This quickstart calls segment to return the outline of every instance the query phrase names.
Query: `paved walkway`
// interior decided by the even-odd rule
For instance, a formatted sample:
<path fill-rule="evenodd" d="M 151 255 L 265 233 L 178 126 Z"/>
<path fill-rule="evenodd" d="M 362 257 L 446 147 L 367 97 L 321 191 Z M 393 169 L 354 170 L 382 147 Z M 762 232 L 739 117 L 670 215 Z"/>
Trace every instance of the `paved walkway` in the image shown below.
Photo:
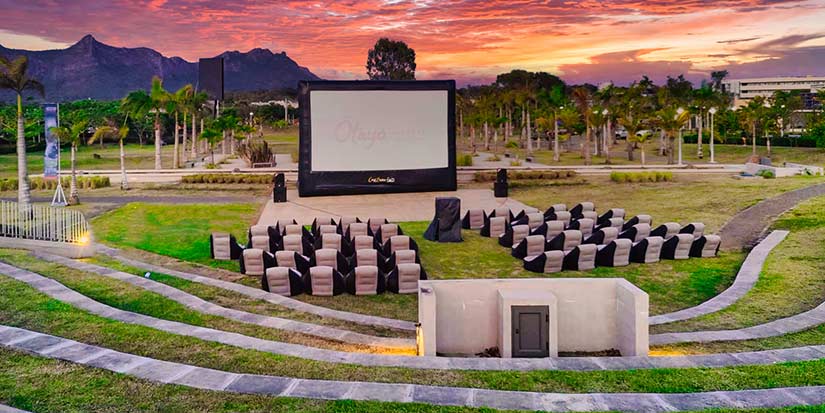
<path fill-rule="evenodd" d="M 674 312 L 650 317 L 649 324 L 654 325 L 663 324 L 685 320 L 716 312 L 728 307 L 740 299 L 750 291 L 758 280 L 764 264 L 770 252 L 788 235 L 789 231 L 773 231 L 749 253 L 742 265 L 732 285 L 720 294 L 697 306 Z"/>
<path fill-rule="evenodd" d="M 775 218 L 809 198 L 825 195 L 825 184 L 818 184 L 785 193 L 762 201 L 738 213 L 727 222 L 717 234 L 723 239 L 723 248 L 728 249 L 741 249 L 753 246 Z"/>
<path fill-rule="evenodd" d="M 100 244 L 95 244 L 96 251 L 127 265 L 154 272 L 165 274 L 208 285 L 232 291 L 246 296 L 262 300 L 294 310 L 364 325 L 389 328 L 410 331 L 415 331 L 415 323 L 406 321 L 359 314 L 335 310 L 307 303 L 294 299 L 236 283 L 179 271 L 132 259 L 122 255 L 120 250 Z"/>
<path fill-rule="evenodd" d="M 202 313 L 226 318 L 243 323 L 299 333 L 354 344 L 358 344 L 372 347 L 411 350 L 415 350 L 415 340 L 411 339 L 378 337 L 325 326 L 246 312 L 220 306 L 165 284 L 150 279 L 119 271 L 63 257 L 45 253 L 37 252 L 32 254 L 39 258 L 65 266 L 119 280 L 158 294 L 192 309 Z"/>
<path fill-rule="evenodd" d="M 790 361 L 825 359 L 825 345 L 742 353 L 657 357 L 572 357 L 529 359 L 431 357 L 419 357 L 347 352 L 309 347 L 301 345 L 271 341 L 243 335 L 161 319 L 118 309 L 98 302 L 74 291 L 54 280 L 32 272 L 14 267 L 0 262 L 0 274 L 22 282 L 55 299 L 77 307 L 99 316 L 130 324 L 145 326 L 170 333 L 252 350 L 325 362 L 353 364 L 368 366 L 386 366 L 422 369 L 455 370 L 570 370 L 575 371 L 612 370 L 687 367 L 718 367 L 738 365 L 770 364 Z"/>
<path fill-rule="evenodd" d="M 693 393 L 603 393 L 579 394 L 506 391 L 453 387 L 442 387 L 421 385 L 317 380 L 234 373 L 148 358 L 81 343 L 71 340 L 12 327 L 0 326 L 0 345 L 40 356 L 67 361 L 161 383 L 167 383 L 208 390 L 272 396 L 333 400 L 364 400 L 394 402 L 410 402 L 443 405 L 538 411 L 646 411 L 653 412 L 703 410 L 709 408 L 761 408 L 825 404 L 825 386 L 814 386 L 752 390 Z"/>
<path fill-rule="evenodd" d="M 489 211 L 497 207 L 506 206 L 515 211 L 523 210 L 527 205 L 510 198 L 495 198 L 492 189 L 460 189 L 454 192 L 434 192 L 330 196 L 307 197 L 299 198 L 296 191 L 288 191 L 288 202 L 282 203 L 267 202 L 259 219 L 259 224 L 270 224 L 276 220 L 295 219 L 301 224 L 310 225 L 316 217 L 331 217 L 337 219 L 341 216 L 355 216 L 363 218 L 374 217 L 384 217 L 394 222 L 413 221 L 427 221 L 432 219 L 435 213 L 434 199 L 441 196 L 461 198 L 461 216 L 469 209 L 479 208 Z"/>
<path fill-rule="evenodd" d="M 6 405 L 0 404 L 0 413 L 29 413 L 26 411 L 22 410 L 11 407 Z"/>

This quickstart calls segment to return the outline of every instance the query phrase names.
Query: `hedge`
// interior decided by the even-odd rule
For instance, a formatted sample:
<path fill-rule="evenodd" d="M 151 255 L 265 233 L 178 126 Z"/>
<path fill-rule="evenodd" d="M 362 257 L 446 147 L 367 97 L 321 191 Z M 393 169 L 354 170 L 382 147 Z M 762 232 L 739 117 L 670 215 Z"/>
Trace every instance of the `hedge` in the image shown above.
<path fill-rule="evenodd" d="M 260 184 L 262 185 L 271 184 L 273 179 L 272 175 L 262 174 L 195 174 L 182 177 L 182 183 L 187 184 Z"/>
<path fill-rule="evenodd" d="M 778 147 L 802 147 L 813 148 L 817 146 L 816 140 L 810 137 L 802 136 L 798 138 L 782 137 L 775 137 L 770 139 L 771 146 Z M 721 143 L 717 137 L 716 144 L 738 145 L 742 146 L 742 141 L 741 137 L 725 137 Z M 684 143 L 691 144 L 697 143 L 697 135 L 685 135 L 683 137 Z M 767 139 L 758 137 L 756 141 L 757 146 L 767 146 Z M 703 144 L 705 145 L 709 144 L 709 135 L 703 135 Z M 747 141 L 748 146 L 752 145 L 752 139 L 748 136 Z"/>
<path fill-rule="evenodd" d="M 658 182 L 673 181 L 673 176 L 672 172 L 650 171 L 652 172 L 613 172 L 610 174 L 610 178 L 613 182 L 620 183 Z"/>
<path fill-rule="evenodd" d="M 527 170 L 523 171 L 517 170 L 508 170 L 507 175 L 509 180 L 529 180 L 552 179 L 562 179 L 571 178 L 576 176 L 576 172 L 571 170 Z M 490 182 L 495 181 L 497 173 L 493 171 L 475 172 L 475 180 L 479 182 Z"/>
<path fill-rule="evenodd" d="M 96 189 L 110 186 L 110 178 L 101 176 L 79 176 L 77 179 L 77 185 L 79 189 Z M 40 177 L 30 178 L 30 188 L 34 190 L 55 190 L 57 185 L 57 180 L 45 180 Z M 18 188 L 18 180 L 15 178 L 9 178 L 7 179 L 0 179 L 0 191 L 15 190 Z M 71 178 L 65 176 L 61 178 L 63 188 L 69 188 Z"/>

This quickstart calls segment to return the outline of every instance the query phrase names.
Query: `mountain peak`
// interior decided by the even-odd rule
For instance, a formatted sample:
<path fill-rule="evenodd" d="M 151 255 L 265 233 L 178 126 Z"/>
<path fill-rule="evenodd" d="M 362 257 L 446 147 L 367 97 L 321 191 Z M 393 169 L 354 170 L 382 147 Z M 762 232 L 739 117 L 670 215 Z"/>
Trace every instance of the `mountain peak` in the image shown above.
<path fill-rule="evenodd" d="M 84 36 L 76 43 L 79 44 L 87 44 L 100 43 L 94 37 L 92 34 L 88 34 Z"/>

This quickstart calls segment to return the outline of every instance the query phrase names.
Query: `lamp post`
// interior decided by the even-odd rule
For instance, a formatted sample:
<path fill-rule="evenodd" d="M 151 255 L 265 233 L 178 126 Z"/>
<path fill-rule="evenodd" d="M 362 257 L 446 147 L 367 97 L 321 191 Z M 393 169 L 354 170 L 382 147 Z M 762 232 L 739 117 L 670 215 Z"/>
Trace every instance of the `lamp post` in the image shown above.
<path fill-rule="evenodd" d="M 683 164 L 682 159 L 682 133 L 683 125 L 679 125 L 678 148 L 678 166 L 682 166 Z M 677 117 L 681 116 L 685 111 L 685 110 L 681 107 L 677 109 Z"/>
<path fill-rule="evenodd" d="M 712 164 L 716 163 L 714 156 L 715 155 L 714 150 L 714 116 L 717 111 L 716 107 L 709 108 L 710 118 L 710 163 Z"/>
<path fill-rule="evenodd" d="M 610 122 L 609 115 L 609 111 L 606 107 L 602 112 L 602 114 L 605 118 L 604 132 L 603 137 L 603 149 L 605 153 L 605 158 L 609 161 L 609 143 L 611 139 L 612 141 Z"/>
<path fill-rule="evenodd" d="M 595 141 L 593 147 L 593 154 L 594 156 L 597 155 L 598 146 L 598 136 L 597 132 L 595 137 L 594 135 Z M 594 115 L 598 115 L 600 113 L 596 110 L 594 110 L 593 113 Z"/>
<path fill-rule="evenodd" d="M 786 106 L 784 104 L 782 105 L 781 106 L 781 110 L 782 109 L 779 120 L 780 126 L 780 135 L 783 139 L 784 137 L 784 117 L 781 115 L 784 114 L 784 110 Z"/>

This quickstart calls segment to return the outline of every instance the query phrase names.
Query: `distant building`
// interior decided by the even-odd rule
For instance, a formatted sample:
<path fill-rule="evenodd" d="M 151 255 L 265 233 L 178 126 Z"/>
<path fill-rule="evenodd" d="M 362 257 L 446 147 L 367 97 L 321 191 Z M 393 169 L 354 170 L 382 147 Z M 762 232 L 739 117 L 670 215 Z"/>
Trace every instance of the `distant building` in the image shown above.
<path fill-rule="evenodd" d="M 825 76 L 809 76 L 805 77 L 778 77 L 723 80 L 722 84 L 725 91 L 729 93 L 733 96 L 733 106 L 738 107 L 746 105 L 752 99 L 757 96 L 770 97 L 776 91 L 800 91 L 806 109 L 812 108 L 818 105 L 814 98 L 817 91 L 825 89 Z"/>

